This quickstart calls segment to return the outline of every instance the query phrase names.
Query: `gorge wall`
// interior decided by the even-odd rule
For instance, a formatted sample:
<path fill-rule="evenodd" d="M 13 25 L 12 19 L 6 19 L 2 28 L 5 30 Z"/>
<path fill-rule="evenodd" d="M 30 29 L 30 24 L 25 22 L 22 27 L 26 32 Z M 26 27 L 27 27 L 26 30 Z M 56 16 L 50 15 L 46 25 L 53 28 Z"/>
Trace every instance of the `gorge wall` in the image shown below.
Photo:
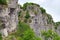
<path fill-rule="evenodd" d="M 18 4 L 18 0 L 8 0 L 7 3 L 8 4 L 3 4 L 5 3 L 1 4 L 0 2 L 0 33 L 3 34 L 1 35 L 6 37 L 10 34 L 9 33 L 13 32 L 17 29 L 18 19 L 20 22 L 24 22 L 27 23 L 34 32 L 36 35 L 36 36 L 43 37 L 41 35 L 43 34 L 40 32 L 45 31 L 51 30 L 59 34 L 57 35 L 60 35 L 60 22 L 54 22 L 52 16 L 46 13 L 45 9 L 44 9 L 37 4 L 33 3 L 25 3 L 23 6 L 23 7 L 19 5 Z M 43 40 L 44 40 L 44 39 L 43 38 Z"/>
<path fill-rule="evenodd" d="M 19 9 L 18 8 L 18 0 L 8 0 L 7 2 L 6 0 L 1 3 L 4 3 L 5 1 L 8 3 L 4 4 L 0 4 L 0 19 L 1 23 L 0 28 L 0 32 L 1 32 L 3 36 L 8 36 L 8 34 L 16 29 L 18 22 L 18 14 L 17 14 Z"/>
<path fill-rule="evenodd" d="M 37 4 L 31 3 L 26 3 L 22 6 L 24 7 L 20 7 L 20 11 L 19 20 L 23 22 L 25 22 L 30 25 L 30 26 L 34 31 L 37 36 L 42 37 L 41 35 L 42 33 L 40 32 L 45 31 L 51 30 L 59 34 L 57 35 L 60 35 L 60 30 L 59 32 L 60 28 L 59 29 L 60 25 L 59 27 L 60 23 L 60 22 L 54 22 L 52 16 L 50 14 L 46 13 L 45 9 L 44 9 Z M 27 16 L 26 17 L 26 15 L 27 15 Z"/>

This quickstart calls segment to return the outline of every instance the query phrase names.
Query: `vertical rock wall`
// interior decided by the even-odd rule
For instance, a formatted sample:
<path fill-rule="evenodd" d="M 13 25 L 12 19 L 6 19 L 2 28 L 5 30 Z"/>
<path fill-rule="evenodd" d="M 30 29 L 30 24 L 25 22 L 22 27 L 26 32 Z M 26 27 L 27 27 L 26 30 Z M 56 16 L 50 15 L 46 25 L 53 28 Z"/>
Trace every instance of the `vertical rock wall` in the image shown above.
<path fill-rule="evenodd" d="M 49 19 L 47 15 L 49 14 L 43 13 L 42 14 L 40 7 L 39 7 L 35 5 L 28 5 L 26 10 L 28 10 L 31 17 L 29 18 L 33 21 L 30 23 L 30 26 L 34 31 L 37 36 L 41 36 L 41 32 L 44 31 L 53 30 L 54 32 L 54 26 L 52 22 L 48 24 L 48 21 L 46 20 L 50 20 Z M 52 19 L 51 18 L 51 20 L 52 20 Z"/>
<path fill-rule="evenodd" d="M 1 19 L 4 25 L 4 27 L 2 26 L 0 26 L 4 28 L 0 29 L 3 36 L 8 36 L 8 32 L 9 33 L 15 30 L 17 26 L 18 22 L 18 0 L 9 0 L 8 5 L 6 8 L 2 5 L 0 5 L 0 21 Z"/>

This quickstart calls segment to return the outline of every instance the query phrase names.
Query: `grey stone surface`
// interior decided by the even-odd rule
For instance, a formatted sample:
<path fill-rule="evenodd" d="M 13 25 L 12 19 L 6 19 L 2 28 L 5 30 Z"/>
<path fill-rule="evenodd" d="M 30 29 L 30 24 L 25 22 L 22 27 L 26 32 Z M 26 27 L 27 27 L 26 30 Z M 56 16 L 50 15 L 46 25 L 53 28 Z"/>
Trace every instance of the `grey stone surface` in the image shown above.
<path fill-rule="evenodd" d="M 18 22 L 18 15 L 19 7 L 17 6 L 18 4 L 18 0 L 9 0 L 8 5 L 9 6 L 5 8 L 3 5 L 0 5 L 0 20 L 2 20 L 4 24 L 4 28 L 0 29 L 3 36 L 6 36 L 4 37 L 8 36 L 8 34 L 16 29 Z M 2 27 L 2 26 L 1 25 L 1 27 Z"/>
<path fill-rule="evenodd" d="M 27 10 L 28 10 L 31 17 L 32 23 L 31 21 L 30 26 L 34 31 L 37 36 L 41 36 L 41 31 L 48 31 L 50 28 L 50 30 L 54 30 L 54 25 L 52 23 L 50 24 L 47 23 L 47 19 L 48 19 L 46 15 L 42 14 L 41 10 L 38 6 L 32 5 L 28 6 L 27 5 Z M 37 14 L 34 13 L 37 12 Z"/>

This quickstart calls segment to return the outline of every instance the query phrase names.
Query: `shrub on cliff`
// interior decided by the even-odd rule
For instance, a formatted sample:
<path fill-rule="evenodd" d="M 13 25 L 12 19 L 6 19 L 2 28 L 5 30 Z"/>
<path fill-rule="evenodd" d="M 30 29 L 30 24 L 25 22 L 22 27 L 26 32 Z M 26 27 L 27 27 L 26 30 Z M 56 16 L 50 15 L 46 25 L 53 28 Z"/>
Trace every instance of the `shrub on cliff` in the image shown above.
<path fill-rule="evenodd" d="M 30 18 L 30 15 L 28 11 L 27 10 L 25 18 L 28 19 Z"/>
<path fill-rule="evenodd" d="M 39 7 L 41 6 L 35 3 L 27 3 L 29 2 L 25 3 L 23 6 L 23 9 L 26 10 L 27 6 L 30 5 L 35 5 Z"/>
<path fill-rule="evenodd" d="M 46 11 L 44 8 L 40 7 L 40 11 L 41 9 L 42 14 L 47 12 Z"/>
<path fill-rule="evenodd" d="M 55 22 L 55 29 L 57 29 L 57 28 L 60 24 L 60 22 Z"/>

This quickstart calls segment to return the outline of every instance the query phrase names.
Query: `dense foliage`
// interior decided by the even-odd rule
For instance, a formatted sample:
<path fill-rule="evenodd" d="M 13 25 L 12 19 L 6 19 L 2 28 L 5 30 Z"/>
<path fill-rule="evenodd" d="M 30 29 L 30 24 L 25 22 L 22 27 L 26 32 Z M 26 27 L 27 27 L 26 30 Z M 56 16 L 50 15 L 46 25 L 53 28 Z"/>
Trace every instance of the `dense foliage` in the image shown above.
<path fill-rule="evenodd" d="M 46 11 L 44 8 L 40 7 L 40 11 L 41 9 L 42 14 L 47 12 Z"/>
<path fill-rule="evenodd" d="M 0 4 L 5 5 L 7 5 L 7 0 L 0 0 Z"/>
<path fill-rule="evenodd" d="M 45 40 L 48 40 L 50 38 L 52 40 L 60 40 L 60 36 L 58 34 L 51 30 L 47 30 L 49 31 L 44 31 L 42 32 L 42 36 L 46 37 L 45 38 Z"/>

